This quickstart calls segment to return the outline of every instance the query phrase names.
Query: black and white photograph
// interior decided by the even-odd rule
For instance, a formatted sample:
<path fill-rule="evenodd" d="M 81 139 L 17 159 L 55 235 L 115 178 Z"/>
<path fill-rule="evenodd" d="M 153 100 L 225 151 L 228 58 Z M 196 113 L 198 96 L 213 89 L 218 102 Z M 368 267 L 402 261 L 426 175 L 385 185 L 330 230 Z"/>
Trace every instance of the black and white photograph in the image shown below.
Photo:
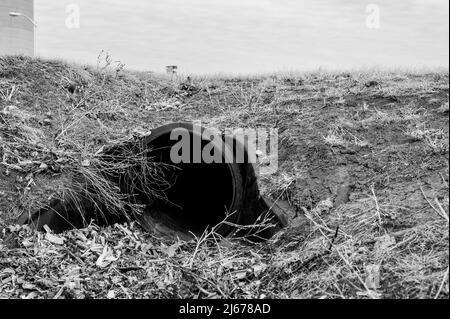
<path fill-rule="evenodd" d="M 0 299 L 70 299 L 93 300 L 142 299 L 178 318 L 248 318 L 280 316 L 282 310 L 310 299 L 449 299 L 449 0 L 25 0 L 0 0 Z"/>

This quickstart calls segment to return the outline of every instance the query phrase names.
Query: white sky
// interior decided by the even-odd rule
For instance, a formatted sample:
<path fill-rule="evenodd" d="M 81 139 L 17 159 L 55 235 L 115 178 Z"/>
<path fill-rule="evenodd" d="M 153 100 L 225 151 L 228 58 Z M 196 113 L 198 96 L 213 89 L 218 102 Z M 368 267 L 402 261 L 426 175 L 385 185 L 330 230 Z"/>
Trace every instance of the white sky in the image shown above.
<path fill-rule="evenodd" d="M 313 69 L 320 67 L 344 69 L 375 66 L 394 67 L 448 67 L 449 55 L 449 0 L 443 0 L 202 0 L 35 0 L 35 19 L 38 24 L 37 43 L 37 54 L 46 57 L 57 57 L 76 62 L 95 64 L 100 50 L 108 50 L 113 58 L 122 61 L 129 68 L 143 70 L 164 71 L 165 65 L 178 65 L 181 72 L 196 73 L 251 73 Z M 380 29 L 371 29 L 366 26 L 366 6 L 371 3 L 376 4 L 380 10 Z M 76 4 L 80 10 L 80 28 L 66 28 L 66 5 Z"/>

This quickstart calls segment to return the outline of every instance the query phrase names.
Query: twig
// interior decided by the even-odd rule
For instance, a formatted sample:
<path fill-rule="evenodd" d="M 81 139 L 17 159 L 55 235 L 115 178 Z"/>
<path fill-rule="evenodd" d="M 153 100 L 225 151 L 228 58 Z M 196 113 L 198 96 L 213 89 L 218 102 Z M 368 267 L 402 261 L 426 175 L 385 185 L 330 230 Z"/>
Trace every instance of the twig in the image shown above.
<path fill-rule="evenodd" d="M 63 285 L 55 295 L 53 298 L 54 299 L 58 299 L 62 294 L 64 290 L 65 286 Z"/>
<path fill-rule="evenodd" d="M 442 207 L 438 202 L 438 204 L 441 210 L 438 209 L 434 207 L 430 200 L 429 200 L 425 194 L 423 189 L 421 185 L 420 184 L 420 189 L 424 197 L 428 203 L 439 216 L 444 218 L 447 222 L 448 224 L 449 222 L 449 217 L 445 212 Z M 437 198 L 435 198 L 436 203 L 437 202 Z"/>
<path fill-rule="evenodd" d="M 217 284 L 213 283 L 212 281 L 197 274 L 190 270 L 185 268 L 185 267 L 172 263 L 169 264 L 172 265 L 172 266 L 178 268 L 182 271 L 184 271 L 195 277 L 204 281 L 215 287 L 217 290 L 222 296 L 222 297 L 227 298 L 227 297 Z"/>
<path fill-rule="evenodd" d="M 445 274 L 443 278 L 440 286 L 438 291 L 435 296 L 434 299 L 437 299 L 439 296 L 442 290 L 445 283 L 445 279 L 448 277 L 449 273 L 449 268 L 448 266 Z"/>
<path fill-rule="evenodd" d="M 124 273 L 132 271 L 144 270 L 144 268 L 140 267 L 118 267 L 117 270 L 122 273 Z"/>
<path fill-rule="evenodd" d="M 295 270 L 296 271 L 301 270 L 299 269 L 304 268 L 314 261 L 327 255 L 331 254 L 332 250 L 332 248 L 337 237 L 339 232 L 339 226 L 337 226 L 333 237 L 330 241 L 330 244 L 327 250 L 326 251 L 319 254 L 317 254 L 311 257 L 305 261 L 300 264 Z"/>
<path fill-rule="evenodd" d="M 434 198 L 435 202 L 439 209 L 443 217 L 446 219 L 447 223 L 449 222 L 449 218 L 448 213 L 446 213 L 442 206 L 439 202 L 437 198 Z"/>
<path fill-rule="evenodd" d="M 440 172 L 439 174 L 441 177 L 443 184 L 447 187 L 445 188 L 449 188 L 449 185 L 442 174 Z"/>
<path fill-rule="evenodd" d="M 380 208 L 377 197 L 376 196 L 373 185 L 372 185 L 371 189 L 373 196 L 373 198 L 375 202 L 376 210 L 379 223 L 379 226 L 381 229 L 382 223 L 380 209 Z"/>

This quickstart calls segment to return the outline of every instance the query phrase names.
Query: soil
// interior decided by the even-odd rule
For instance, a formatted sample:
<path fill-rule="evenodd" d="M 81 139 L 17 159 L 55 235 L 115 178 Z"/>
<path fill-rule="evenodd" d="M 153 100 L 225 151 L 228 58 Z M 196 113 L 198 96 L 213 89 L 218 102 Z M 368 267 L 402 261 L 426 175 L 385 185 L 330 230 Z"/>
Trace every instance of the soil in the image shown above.
<path fill-rule="evenodd" d="M 439 73 L 389 72 L 317 73 L 257 77 L 221 78 L 192 78 L 187 87 L 182 76 L 172 81 L 167 78 L 128 72 L 118 75 L 112 71 L 69 65 L 53 61 L 0 58 L 0 90 L 4 97 L 15 85 L 19 90 L 9 98 L 0 98 L 0 151 L 7 165 L 0 163 L 0 224 L 7 228 L 23 212 L 37 209 L 70 183 L 73 158 L 81 161 L 87 154 L 92 154 L 102 146 L 152 129 L 169 122 L 200 120 L 203 125 L 218 128 L 277 128 L 279 133 L 279 169 L 275 174 L 259 176 L 259 185 L 263 194 L 289 203 L 289 227 L 278 236 L 272 250 L 283 252 L 283 265 L 290 265 L 288 255 L 300 250 L 305 257 L 317 249 L 318 238 L 331 238 L 336 228 L 340 229 L 337 243 L 347 246 L 349 237 L 352 241 L 348 262 L 355 262 L 354 268 L 363 273 L 366 264 L 380 263 L 383 280 L 379 289 L 384 297 L 429 297 L 436 293 L 448 298 L 448 264 L 449 150 L 448 71 Z M 400 275 L 415 253 L 423 257 L 433 252 L 440 252 L 433 267 L 423 268 L 428 277 L 413 278 L 418 274 Z M 389 257 L 381 261 L 375 258 L 375 244 L 382 236 L 390 234 L 400 242 Z M 314 264 L 322 279 L 328 276 L 333 262 L 342 265 L 342 254 L 337 252 Z M 278 296 L 303 295 L 298 283 L 283 289 L 281 279 Z M 361 296 L 341 278 L 335 282 L 347 297 Z M 318 297 L 326 291 L 339 295 L 332 284 L 324 288 L 326 281 L 313 283 L 324 291 L 313 293 L 312 297 Z M 314 271 L 298 270 L 305 286 L 313 281 Z M 417 245 L 406 253 L 400 243 L 410 241 Z M 431 228 L 435 234 L 447 233 L 447 237 L 427 235 Z M 428 249 L 417 241 L 427 242 L 432 248 Z M 69 90 L 65 88 L 66 82 L 75 85 Z M 445 285 L 439 289 L 443 276 Z M 355 278 L 353 284 L 362 285 Z"/>

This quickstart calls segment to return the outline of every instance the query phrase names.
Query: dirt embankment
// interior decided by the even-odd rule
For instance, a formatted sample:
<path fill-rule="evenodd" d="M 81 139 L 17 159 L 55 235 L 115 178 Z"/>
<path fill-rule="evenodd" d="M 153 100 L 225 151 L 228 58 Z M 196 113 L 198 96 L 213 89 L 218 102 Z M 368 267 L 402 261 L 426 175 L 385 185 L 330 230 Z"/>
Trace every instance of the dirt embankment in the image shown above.
<path fill-rule="evenodd" d="M 64 297 L 107 296 L 112 290 L 117 297 L 186 297 L 216 295 L 220 297 L 418 297 L 448 297 L 448 219 L 449 143 L 448 72 L 423 74 L 400 72 L 282 74 L 264 77 L 169 79 L 151 74 L 125 72 L 107 63 L 96 68 L 72 66 L 59 62 L 6 57 L 0 59 L 0 221 L 6 230 L 20 212 L 34 210 L 67 186 L 75 170 L 85 166 L 91 155 L 104 145 L 138 135 L 165 123 L 182 120 L 201 120 L 204 125 L 222 128 L 260 127 L 277 128 L 279 132 L 279 168 L 276 174 L 261 177 L 260 186 L 264 193 L 290 202 L 294 209 L 290 218 L 290 227 L 278 235 L 269 245 L 249 247 L 240 243 L 224 241 L 214 248 L 204 243 L 158 243 L 132 227 L 132 235 L 122 228 L 90 231 L 74 231 L 60 237 L 69 242 L 83 241 L 103 246 L 82 257 L 82 246 L 72 250 L 64 262 L 69 266 L 80 265 L 96 280 L 106 280 L 107 274 L 125 269 L 141 280 L 145 277 L 149 282 L 147 287 L 129 281 L 109 282 L 107 290 L 81 280 L 76 287 L 68 285 L 62 293 L 56 283 L 45 286 L 39 280 L 58 278 L 66 273 L 64 269 L 52 269 L 49 274 L 27 274 L 24 260 L 39 269 L 49 245 L 55 245 L 63 253 L 63 248 L 27 230 L 11 229 L 20 235 L 23 251 L 33 251 L 33 257 L 1 249 L 0 268 L 11 269 L 23 283 L 16 295 L 53 296 L 58 293 Z M 154 246 L 151 250 L 130 251 L 127 247 L 136 235 L 136 243 Z M 103 268 L 104 247 L 111 247 L 111 261 Z M 146 259 L 163 257 L 164 261 L 151 267 Z M 12 281 L 0 285 L 0 296 L 11 296 L 5 293 Z M 155 285 L 156 279 L 170 270 L 173 274 Z M 172 283 L 180 281 L 187 284 L 178 289 Z M 0 270 L 1 277 L 10 278 L 10 272 L 4 273 Z M 153 292 L 149 295 L 143 294 L 144 288 Z M 94 264 L 103 255 L 100 266 Z M 133 264 L 133 255 L 140 264 Z"/>

